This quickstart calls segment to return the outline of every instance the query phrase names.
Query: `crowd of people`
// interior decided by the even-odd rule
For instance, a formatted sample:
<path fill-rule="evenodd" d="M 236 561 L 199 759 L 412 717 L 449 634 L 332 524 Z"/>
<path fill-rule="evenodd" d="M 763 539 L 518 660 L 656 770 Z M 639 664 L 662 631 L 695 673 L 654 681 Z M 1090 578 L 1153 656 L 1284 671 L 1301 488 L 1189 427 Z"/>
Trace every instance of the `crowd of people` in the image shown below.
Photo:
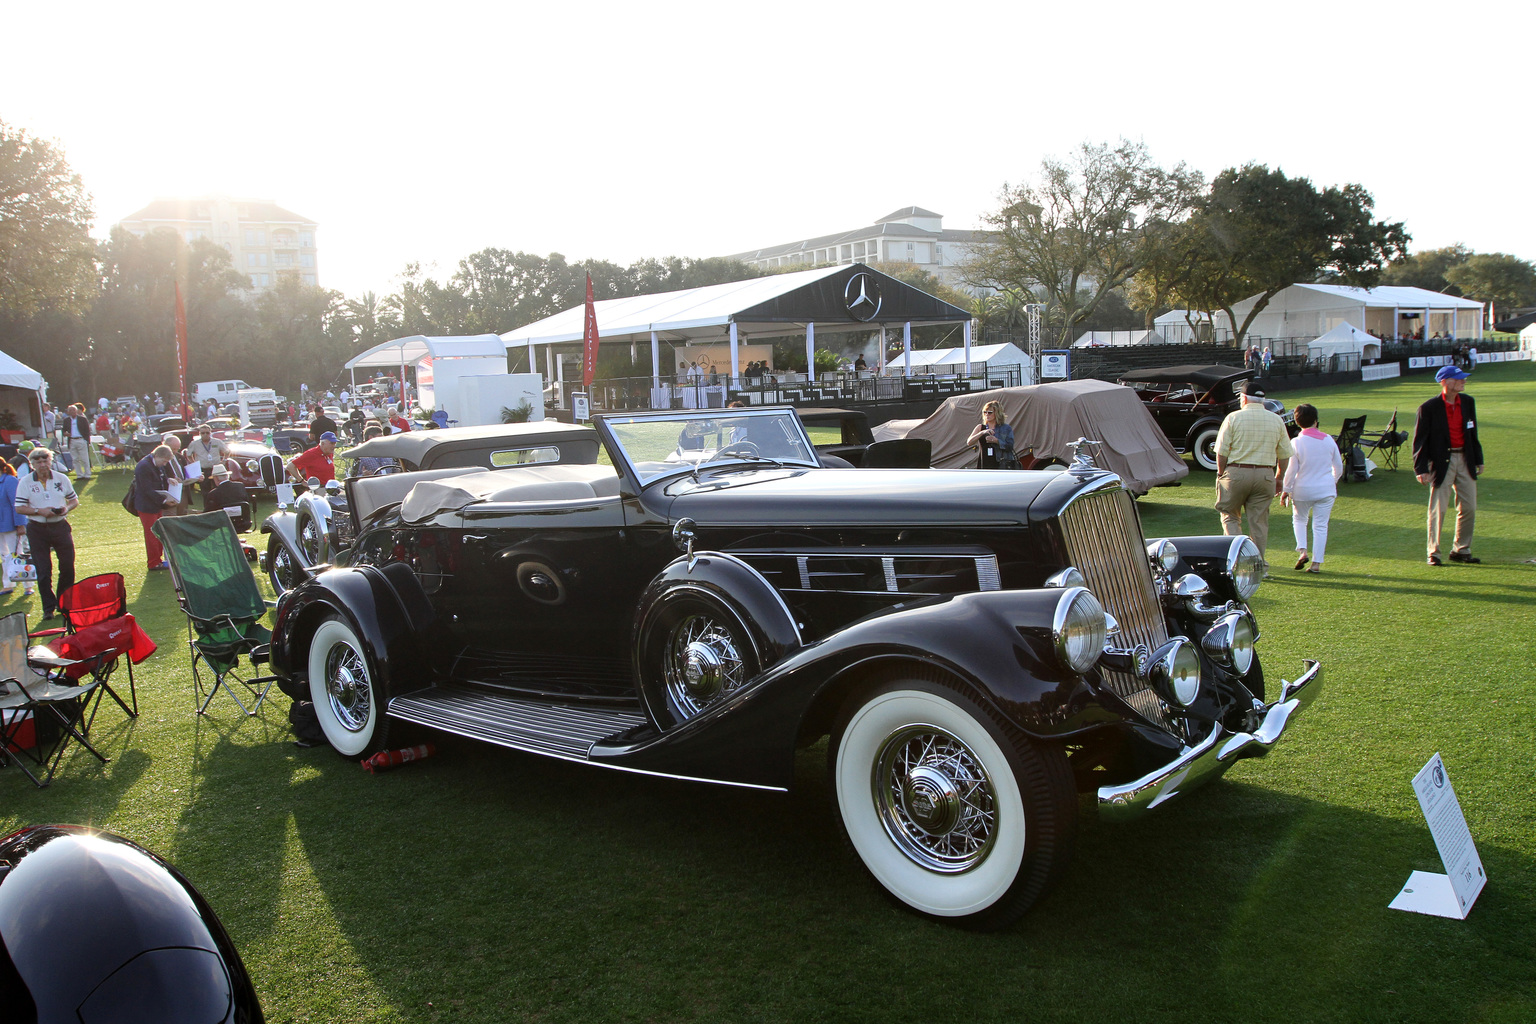
<path fill-rule="evenodd" d="M 11 461 L 0 460 L 0 596 L 11 594 L 19 584 L 28 598 L 34 594 L 34 580 L 13 578 L 13 555 L 26 555 L 34 569 L 45 622 L 58 614 L 58 595 L 75 583 L 75 548 L 69 517 L 80 502 L 76 487 L 93 479 L 91 445 L 93 435 L 124 451 L 149 416 L 166 413 L 166 399 L 157 394 L 55 407 L 51 402 L 42 405 L 42 439 L 22 441 Z M 166 570 L 163 548 L 150 527 L 162 516 L 190 514 L 200 491 L 203 512 L 240 508 L 237 525 L 248 530 L 255 512 L 253 496 L 246 484 L 247 470 L 233 456 L 227 442 L 215 434 L 233 425 L 214 402 L 199 410 L 188 401 L 179 412 L 196 433 L 184 449 L 178 436 L 171 434 L 135 464 L 132 506 L 142 525 L 148 570 Z M 306 406 L 309 441 L 288 465 L 288 477 L 301 483 L 316 478 L 323 484 L 335 478 L 334 454 L 344 428 L 324 411 L 326 403 L 337 402 L 353 440 L 412 430 L 413 425 L 398 402 L 365 410 L 344 387 L 339 393 L 314 391 L 315 401 Z M 381 381 L 368 395 L 369 400 L 398 396 L 399 383 Z M 299 408 L 290 403 L 278 419 L 304 423 Z M 311 392 L 306 384 L 300 393 L 307 398 Z"/>

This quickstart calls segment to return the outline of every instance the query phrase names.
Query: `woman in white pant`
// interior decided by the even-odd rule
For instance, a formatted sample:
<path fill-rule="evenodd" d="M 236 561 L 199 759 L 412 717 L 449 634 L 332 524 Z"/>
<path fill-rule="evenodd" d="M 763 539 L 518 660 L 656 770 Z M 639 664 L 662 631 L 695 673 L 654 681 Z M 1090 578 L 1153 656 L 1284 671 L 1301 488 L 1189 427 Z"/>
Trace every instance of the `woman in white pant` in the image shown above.
<path fill-rule="evenodd" d="M 1281 497 L 1282 505 L 1291 505 L 1298 558 L 1294 569 L 1319 573 L 1324 562 L 1329 520 L 1337 492 L 1337 482 L 1343 473 L 1342 460 L 1335 440 L 1317 429 L 1318 413 L 1314 406 L 1305 403 L 1295 406 L 1295 422 L 1303 429 L 1293 443 L 1295 453 L 1286 470 Z M 1310 513 L 1313 541 L 1309 558 L 1307 540 L 1307 522 Z"/>

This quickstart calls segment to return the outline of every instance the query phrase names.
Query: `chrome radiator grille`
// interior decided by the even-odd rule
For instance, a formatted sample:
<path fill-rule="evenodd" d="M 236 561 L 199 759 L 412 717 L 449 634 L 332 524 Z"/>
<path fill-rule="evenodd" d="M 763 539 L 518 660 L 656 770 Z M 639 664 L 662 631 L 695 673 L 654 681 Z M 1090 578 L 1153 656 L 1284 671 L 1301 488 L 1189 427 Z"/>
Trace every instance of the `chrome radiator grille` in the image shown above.
<path fill-rule="evenodd" d="M 1072 502 L 1060 516 L 1070 561 L 1083 573 L 1089 587 L 1120 624 L 1119 647 L 1132 647 L 1142 643 L 1154 651 L 1169 639 L 1142 537 L 1129 493 L 1117 488 L 1085 495 Z M 1140 713 L 1165 727 L 1174 728 L 1161 699 L 1131 673 L 1105 671 L 1102 676 L 1109 687 Z"/>

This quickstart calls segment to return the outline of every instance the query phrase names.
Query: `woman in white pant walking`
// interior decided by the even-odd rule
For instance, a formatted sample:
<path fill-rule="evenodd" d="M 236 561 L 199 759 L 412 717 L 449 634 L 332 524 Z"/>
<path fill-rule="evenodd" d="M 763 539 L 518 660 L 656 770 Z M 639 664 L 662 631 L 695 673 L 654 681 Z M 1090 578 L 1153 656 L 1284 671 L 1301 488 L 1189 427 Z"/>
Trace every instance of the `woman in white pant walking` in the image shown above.
<path fill-rule="evenodd" d="M 1335 440 L 1317 429 L 1318 413 L 1314 406 L 1305 403 L 1295 406 L 1295 422 L 1303 429 L 1293 443 L 1295 454 L 1288 466 L 1283 480 L 1281 502 L 1291 506 L 1298 559 L 1293 568 L 1319 574 L 1324 563 L 1329 520 L 1337 493 L 1337 482 L 1343 473 L 1342 460 Z M 1307 526 L 1309 514 L 1311 518 L 1312 540 L 1310 559 L 1307 542 Z"/>

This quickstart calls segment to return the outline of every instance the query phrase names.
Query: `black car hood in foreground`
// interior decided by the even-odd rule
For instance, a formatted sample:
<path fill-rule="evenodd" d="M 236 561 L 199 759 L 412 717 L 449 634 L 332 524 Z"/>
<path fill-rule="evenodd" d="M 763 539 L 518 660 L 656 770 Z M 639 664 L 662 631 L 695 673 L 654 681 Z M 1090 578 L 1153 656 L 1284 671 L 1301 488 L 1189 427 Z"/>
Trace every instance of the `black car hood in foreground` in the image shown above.
<path fill-rule="evenodd" d="M 646 503 L 672 519 L 687 517 L 713 525 L 758 525 L 897 524 L 915 526 L 935 524 L 1026 525 L 1031 518 L 1031 507 L 1052 482 L 1069 482 L 1065 473 L 916 469 L 749 469 L 737 472 L 703 474 L 696 483 L 690 475 L 654 488 Z"/>

